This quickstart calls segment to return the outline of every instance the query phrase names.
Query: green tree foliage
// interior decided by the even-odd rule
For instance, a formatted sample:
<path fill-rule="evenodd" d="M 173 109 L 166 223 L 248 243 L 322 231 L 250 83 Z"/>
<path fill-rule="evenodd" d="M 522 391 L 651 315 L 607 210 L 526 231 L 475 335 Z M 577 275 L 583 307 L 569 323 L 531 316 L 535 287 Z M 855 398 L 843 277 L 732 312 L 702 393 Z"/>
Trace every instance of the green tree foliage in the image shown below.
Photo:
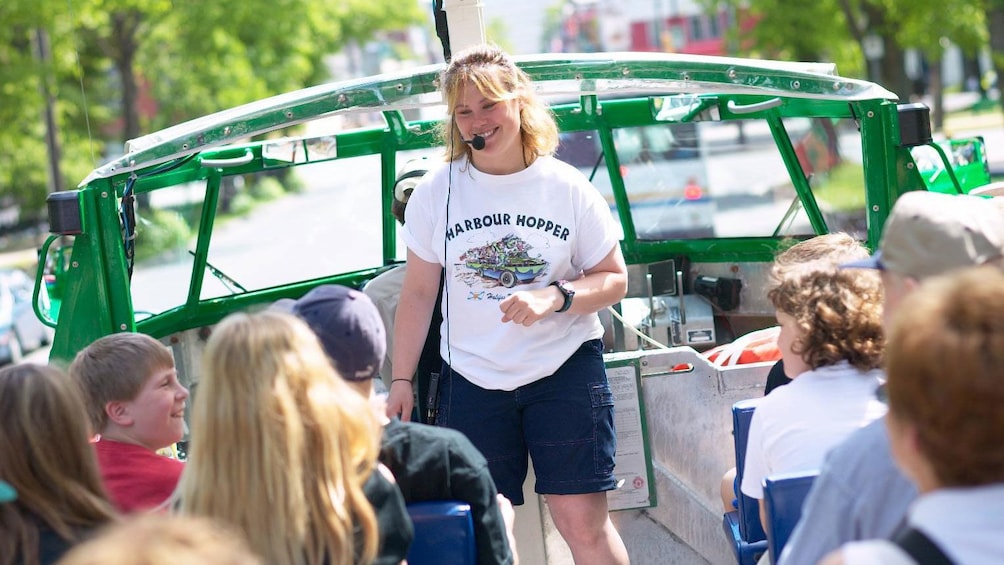
<path fill-rule="evenodd" d="M 0 8 L 0 114 L 0 148 L 0 197 L 13 196 L 26 211 L 42 210 L 47 188 L 44 112 L 46 91 L 53 97 L 61 148 L 61 169 L 69 188 L 111 154 L 119 154 L 124 140 L 192 118 L 329 79 L 324 59 L 352 42 L 364 43 L 384 31 L 391 32 L 424 21 L 420 4 L 393 0 L 340 0 L 336 2 L 297 0 L 257 0 L 201 2 L 188 0 L 2 0 Z M 51 38 L 51 59 L 40 60 L 32 45 L 39 29 Z"/>
<path fill-rule="evenodd" d="M 739 14 L 732 32 L 735 44 L 739 46 L 739 55 L 752 55 L 793 60 L 826 60 L 836 62 L 844 75 L 868 76 L 868 65 L 865 59 L 864 44 L 868 35 L 874 35 L 882 40 L 882 55 L 872 78 L 905 99 L 912 91 L 904 66 L 904 51 L 910 48 L 919 49 L 930 61 L 940 61 L 943 49 L 942 38 L 958 45 L 970 53 L 986 42 L 980 3 L 972 0 L 819 0 L 794 4 L 785 0 L 703 0 L 706 6 L 716 9 L 725 5 Z M 744 22 L 754 22 L 741 28 Z"/>
<path fill-rule="evenodd" d="M 798 61 L 830 61 L 836 63 L 842 74 L 851 75 L 863 75 L 865 71 L 864 62 L 860 52 L 854 45 L 844 14 L 839 5 L 839 0 L 820 0 L 798 4 L 797 8 L 785 0 L 703 0 L 703 4 L 710 10 L 728 9 L 734 14 L 733 27 L 729 32 L 729 43 L 735 47 L 735 55 Z"/>
<path fill-rule="evenodd" d="M 63 116 L 77 112 L 80 106 L 74 98 L 60 99 L 62 92 L 73 92 L 70 81 L 75 65 L 72 48 L 63 29 L 56 25 L 60 5 L 53 0 L 4 0 L 0 5 L 0 57 L 0 125 L 0 195 L 0 206 L 15 204 L 20 205 L 22 220 L 29 221 L 40 216 L 49 187 L 48 156 L 45 139 L 46 131 L 44 117 L 47 96 L 52 99 L 53 114 L 58 120 Z M 60 141 L 61 155 L 85 156 L 86 152 L 86 137 L 72 135 Z M 59 169 L 64 180 L 71 174 L 79 175 L 91 167 L 72 165 L 62 159 Z M 53 55 L 43 59 L 39 50 L 40 35 Z M 70 57 L 54 55 L 58 49 L 68 52 Z"/>
<path fill-rule="evenodd" d="M 504 21 L 498 18 L 492 18 L 486 24 L 486 40 L 497 45 L 505 51 L 510 53 L 514 52 L 513 46 L 509 39 L 508 30 Z"/>
<path fill-rule="evenodd" d="M 987 42 L 987 28 L 984 23 L 984 11 L 978 2 L 955 0 L 917 0 L 916 4 L 910 8 L 911 16 L 903 19 L 903 24 L 897 35 L 901 44 L 916 49 L 921 52 L 929 63 L 930 77 L 930 91 L 933 96 L 932 121 L 935 129 L 940 129 L 943 124 L 944 111 L 943 98 L 944 87 L 941 75 L 941 66 L 945 48 L 949 41 L 957 45 L 967 56 L 974 57 Z"/>

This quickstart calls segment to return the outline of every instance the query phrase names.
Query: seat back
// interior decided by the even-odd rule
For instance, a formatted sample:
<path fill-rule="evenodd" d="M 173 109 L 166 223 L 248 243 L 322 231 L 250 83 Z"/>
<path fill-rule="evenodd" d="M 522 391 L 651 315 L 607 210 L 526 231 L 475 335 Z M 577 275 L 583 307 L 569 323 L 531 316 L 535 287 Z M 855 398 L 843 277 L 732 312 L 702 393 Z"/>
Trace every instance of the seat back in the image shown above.
<path fill-rule="evenodd" d="M 819 471 L 810 472 L 788 473 L 769 476 L 764 479 L 764 501 L 768 524 L 767 540 L 771 563 L 776 563 L 784 546 L 791 535 L 801 516 L 803 503 Z"/>
<path fill-rule="evenodd" d="M 738 402 L 732 407 L 734 440 L 736 459 L 736 478 L 738 486 L 742 484 L 746 450 L 749 431 L 757 399 L 751 399 Z M 757 500 L 747 496 L 738 490 L 737 494 L 739 519 L 738 523 L 741 537 L 747 542 L 753 542 L 766 539 L 766 535 L 761 524 L 759 513 L 759 504 Z"/>
<path fill-rule="evenodd" d="M 407 504 L 407 508 L 414 526 L 415 536 L 409 551 L 407 559 L 409 565 L 476 565 L 477 557 L 473 520 L 469 504 L 456 501 L 431 501 Z"/>

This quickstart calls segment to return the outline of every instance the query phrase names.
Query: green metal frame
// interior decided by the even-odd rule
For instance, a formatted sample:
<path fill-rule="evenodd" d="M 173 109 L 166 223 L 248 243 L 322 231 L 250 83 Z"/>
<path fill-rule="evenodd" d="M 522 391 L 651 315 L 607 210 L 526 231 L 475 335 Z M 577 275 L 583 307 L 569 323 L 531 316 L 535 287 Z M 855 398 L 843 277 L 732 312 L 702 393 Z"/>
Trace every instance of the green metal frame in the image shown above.
<path fill-rule="evenodd" d="M 434 121 L 408 121 L 404 111 L 443 106 L 436 83 L 443 66 L 431 66 L 411 72 L 322 85 L 281 95 L 187 122 L 130 142 L 128 154 L 94 170 L 78 187 L 85 231 L 75 236 L 68 271 L 60 274 L 61 304 L 51 357 L 65 362 L 86 344 L 107 333 L 130 330 L 162 337 L 176 331 L 215 323 L 229 312 L 283 297 L 297 297 L 322 281 L 358 285 L 379 272 L 382 266 L 220 298 L 200 300 L 222 177 L 292 165 L 263 159 L 264 141 L 245 141 L 252 136 L 278 131 L 315 118 L 358 112 L 381 112 L 386 125 L 336 132 L 337 159 L 366 155 L 381 155 L 382 254 L 386 265 L 396 256 L 396 224 L 390 213 L 398 152 L 437 146 Z M 701 110 L 716 110 L 721 119 L 765 118 L 815 232 L 824 233 L 827 227 L 781 120 L 791 117 L 854 118 L 860 125 L 870 245 L 877 245 L 881 227 L 893 202 L 902 192 L 925 188 L 907 149 L 900 147 L 895 95 L 875 84 L 838 76 L 831 65 L 656 54 L 527 56 L 516 61 L 530 76 L 543 97 L 576 101 L 553 106 L 561 130 L 597 130 L 625 237 L 621 247 L 629 264 L 647 263 L 683 253 L 702 262 L 770 261 L 781 242 L 773 238 L 643 241 L 637 240 L 611 129 L 660 123 L 653 114 L 649 97 L 686 93 L 702 98 Z M 118 206 L 128 182 L 138 195 L 193 180 L 205 181 L 206 192 L 186 303 L 137 323 L 132 307 L 127 260 L 124 253 Z M 226 159 L 234 164 L 225 168 L 204 165 Z"/>

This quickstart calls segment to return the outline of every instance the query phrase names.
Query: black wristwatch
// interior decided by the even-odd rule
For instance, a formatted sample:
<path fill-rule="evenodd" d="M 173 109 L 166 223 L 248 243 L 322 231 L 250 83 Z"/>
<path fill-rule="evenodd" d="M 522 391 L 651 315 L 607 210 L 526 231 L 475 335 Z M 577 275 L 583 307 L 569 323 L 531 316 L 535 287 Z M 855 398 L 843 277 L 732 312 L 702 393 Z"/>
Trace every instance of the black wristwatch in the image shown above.
<path fill-rule="evenodd" d="M 555 311 L 559 313 L 567 311 L 571 307 L 575 292 L 567 280 L 558 280 L 550 283 L 550 285 L 556 286 L 563 296 L 564 298 L 564 302 L 560 309 Z"/>

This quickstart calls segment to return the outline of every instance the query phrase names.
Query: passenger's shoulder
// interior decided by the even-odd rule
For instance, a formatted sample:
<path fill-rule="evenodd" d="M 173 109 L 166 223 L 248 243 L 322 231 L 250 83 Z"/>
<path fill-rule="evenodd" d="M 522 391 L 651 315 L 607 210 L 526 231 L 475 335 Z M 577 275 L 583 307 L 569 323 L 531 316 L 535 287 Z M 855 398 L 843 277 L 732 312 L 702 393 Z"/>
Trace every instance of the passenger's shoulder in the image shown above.
<path fill-rule="evenodd" d="M 412 445 L 421 444 L 424 449 L 431 451 L 438 450 L 450 452 L 453 457 L 473 458 L 471 457 L 484 458 L 481 454 L 463 433 L 453 429 L 413 422 L 396 422 L 396 428 L 391 432 L 400 437 L 406 437 Z"/>
<path fill-rule="evenodd" d="M 442 442 L 469 442 L 464 434 L 454 429 L 414 422 L 406 422 L 396 421 L 396 432 L 429 441 Z"/>
<path fill-rule="evenodd" d="M 798 391 L 789 384 L 775 389 L 770 394 L 755 399 L 752 403 L 754 407 L 754 417 L 759 415 L 761 419 L 767 415 L 772 415 L 776 413 L 787 413 L 792 403 L 796 402 L 799 396 Z"/>
<path fill-rule="evenodd" d="M 855 483 L 865 477 L 877 478 L 881 475 L 897 473 L 892 457 L 890 445 L 883 418 L 880 418 L 853 433 L 835 447 L 827 454 L 824 466 L 824 474 L 834 477 L 839 477 L 843 482 Z"/>

